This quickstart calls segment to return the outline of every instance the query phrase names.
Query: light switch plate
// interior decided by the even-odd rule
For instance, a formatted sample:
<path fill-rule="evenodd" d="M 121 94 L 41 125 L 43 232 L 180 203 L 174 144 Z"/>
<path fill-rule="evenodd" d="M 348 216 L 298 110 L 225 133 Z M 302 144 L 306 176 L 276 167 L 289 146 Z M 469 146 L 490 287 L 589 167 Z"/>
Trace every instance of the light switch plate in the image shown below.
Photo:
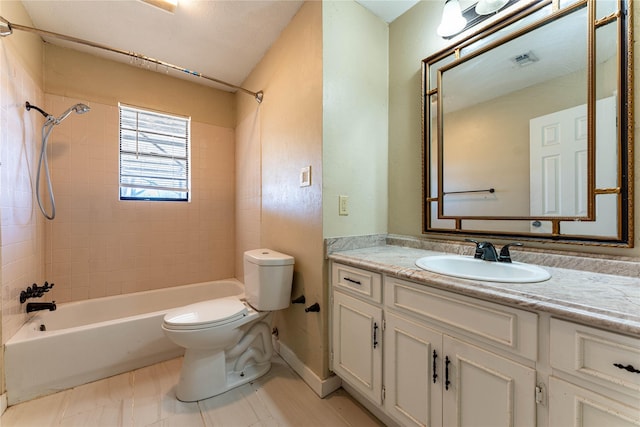
<path fill-rule="evenodd" d="M 300 171 L 300 187 L 304 187 L 312 185 L 311 184 L 311 166 L 303 167 Z"/>

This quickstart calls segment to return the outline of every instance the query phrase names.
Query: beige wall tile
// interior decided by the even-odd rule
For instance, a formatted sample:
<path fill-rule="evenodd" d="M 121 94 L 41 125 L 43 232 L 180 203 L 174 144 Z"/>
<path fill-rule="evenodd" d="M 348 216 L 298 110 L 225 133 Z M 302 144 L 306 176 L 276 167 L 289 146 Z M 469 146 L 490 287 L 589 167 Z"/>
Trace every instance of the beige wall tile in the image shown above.
<path fill-rule="evenodd" d="M 33 197 L 38 156 L 40 147 L 39 138 L 43 117 L 35 111 L 27 112 L 24 106 L 26 101 L 43 107 L 42 83 L 36 80 L 39 72 L 31 70 L 37 61 L 32 48 L 37 48 L 31 37 L 22 35 L 0 43 L 0 130 L 0 196 L 0 284 L 2 328 L 0 335 L 2 344 L 9 340 L 25 321 L 24 307 L 19 301 L 19 292 L 35 282 L 42 284 L 44 276 L 44 247 L 43 220 Z M 3 369 L 0 357 L 0 394 L 4 391 Z M 21 11 L 6 3 L 0 6 L 0 11 L 8 8 L 12 13 Z"/>
<path fill-rule="evenodd" d="M 81 116 L 71 116 L 55 129 L 51 137 L 55 161 L 50 162 L 58 216 L 48 225 L 46 261 L 52 280 L 56 285 L 56 301 L 61 302 L 174 286 L 188 283 L 234 277 L 233 251 L 235 222 L 234 159 L 234 130 L 204 123 L 192 122 L 192 201 L 188 203 L 118 201 L 118 111 L 113 106 L 47 94 L 46 99 L 51 108 L 62 111 L 78 101 L 91 105 L 91 112 Z M 116 155 L 104 156 L 113 151 Z"/>

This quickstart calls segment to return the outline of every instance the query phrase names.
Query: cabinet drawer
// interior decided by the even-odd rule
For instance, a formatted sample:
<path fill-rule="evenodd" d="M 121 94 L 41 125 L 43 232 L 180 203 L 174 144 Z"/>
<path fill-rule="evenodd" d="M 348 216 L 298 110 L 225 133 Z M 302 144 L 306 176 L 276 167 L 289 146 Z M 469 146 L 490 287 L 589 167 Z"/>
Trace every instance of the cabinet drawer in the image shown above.
<path fill-rule="evenodd" d="M 640 373 L 627 371 L 624 367 L 631 369 L 640 370 L 640 339 L 625 336 L 557 319 L 551 319 L 551 332 L 550 359 L 552 368 L 605 385 L 612 386 L 617 390 L 640 392 Z"/>
<path fill-rule="evenodd" d="M 549 426 L 569 426 L 630 427 L 640 425 L 640 412 L 636 403 L 629 405 L 611 398 L 607 394 L 583 388 L 552 376 L 549 380 Z"/>
<path fill-rule="evenodd" d="M 385 277 L 385 305 L 391 308 L 411 313 L 420 317 L 436 321 L 454 328 L 477 340 L 494 345 L 531 360 L 537 360 L 537 314 L 528 312 L 514 308 L 479 300 L 390 277 Z"/>
<path fill-rule="evenodd" d="M 382 279 L 380 274 L 365 270 L 337 263 L 332 263 L 332 284 L 335 288 L 345 290 L 351 293 L 380 304 L 382 295 L 381 287 Z"/>

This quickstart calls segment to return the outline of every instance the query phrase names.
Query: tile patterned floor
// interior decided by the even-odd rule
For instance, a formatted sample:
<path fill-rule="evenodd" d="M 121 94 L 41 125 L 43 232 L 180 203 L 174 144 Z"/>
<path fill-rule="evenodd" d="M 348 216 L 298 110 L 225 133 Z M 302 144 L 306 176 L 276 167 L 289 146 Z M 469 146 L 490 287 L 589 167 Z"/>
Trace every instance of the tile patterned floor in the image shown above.
<path fill-rule="evenodd" d="M 190 403 L 179 402 L 175 397 L 175 387 L 183 358 L 175 359 L 70 389 L 59 393 L 9 407 L 0 420 L 0 427 L 45 427 L 52 426 L 85 427 L 89 426 L 120 427 L 158 426 L 177 427 L 308 426 L 328 426 L 332 427 L 351 426 L 363 427 L 383 425 L 349 396 L 344 390 L 340 389 L 324 399 L 320 399 L 291 369 L 281 358 L 275 357 L 270 372 L 255 381 L 218 396 L 198 402 Z"/>

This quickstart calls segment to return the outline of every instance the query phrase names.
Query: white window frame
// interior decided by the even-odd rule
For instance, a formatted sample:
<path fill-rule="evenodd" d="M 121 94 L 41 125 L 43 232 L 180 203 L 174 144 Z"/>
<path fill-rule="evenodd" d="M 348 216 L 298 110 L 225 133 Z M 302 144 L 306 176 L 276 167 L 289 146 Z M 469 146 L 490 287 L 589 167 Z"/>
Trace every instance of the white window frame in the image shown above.
<path fill-rule="evenodd" d="M 191 146 L 190 133 L 191 118 L 131 106 L 119 103 L 119 200 L 167 201 L 190 201 L 191 167 Z"/>

